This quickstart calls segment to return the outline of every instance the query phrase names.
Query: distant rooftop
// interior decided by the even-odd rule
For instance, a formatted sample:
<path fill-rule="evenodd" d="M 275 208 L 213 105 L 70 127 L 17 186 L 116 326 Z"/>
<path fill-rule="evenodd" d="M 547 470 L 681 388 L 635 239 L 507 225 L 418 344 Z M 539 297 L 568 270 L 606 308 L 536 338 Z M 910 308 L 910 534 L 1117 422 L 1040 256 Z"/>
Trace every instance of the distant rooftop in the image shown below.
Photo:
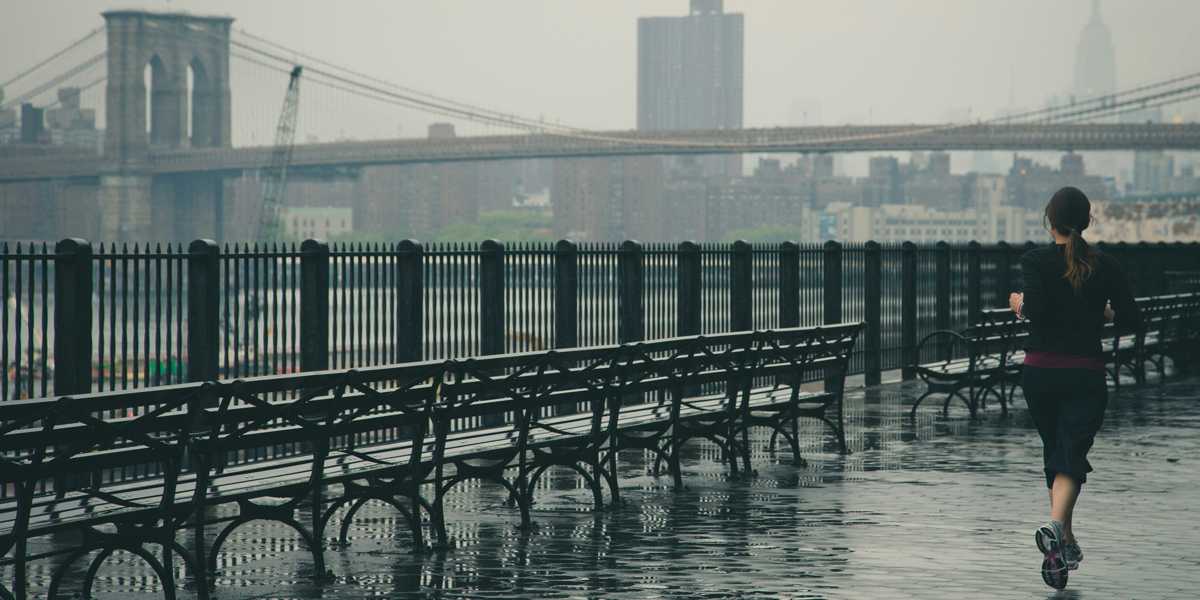
<path fill-rule="evenodd" d="M 701 14 L 723 14 L 723 0 L 691 0 L 690 5 L 690 14 L 694 15 Z"/>
<path fill-rule="evenodd" d="M 205 15 L 195 14 L 184 11 L 159 11 L 139 9 L 118 9 L 101 12 L 102 16 L 107 19 L 113 17 L 126 17 L 143 16 L 152 17 L 158 19 L 193 21 L 208 21 L 230 23 L 234 21 L 234 17 L 226 15 Z"/>

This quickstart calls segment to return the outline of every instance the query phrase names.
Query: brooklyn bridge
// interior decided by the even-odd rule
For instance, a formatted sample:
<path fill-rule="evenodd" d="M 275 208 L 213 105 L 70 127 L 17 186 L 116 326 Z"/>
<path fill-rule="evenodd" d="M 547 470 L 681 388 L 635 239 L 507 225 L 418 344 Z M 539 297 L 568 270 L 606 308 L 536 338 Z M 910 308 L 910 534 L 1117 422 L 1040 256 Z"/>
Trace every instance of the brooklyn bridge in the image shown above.
<path fill-rule="evenodd" d="M 6 184 L 13 195 L 36 195 L 77 206 L 83 197 L 98 207 L 101 239 L 143 239 L 175 223 L 194 223 L 207 234 L 222 240 L 223 211 L 230 200 L 227 182 L 268 167 L 275 146 L 234 146 L 231 64 L 277 75 L 293 68 L 287 56 L 306 56 L 305 84 L 330 89 L 354 99 L 426 111 L 433 114 L 515 130 L 516 134 L 289 144 L 292 177 L 336 172 L 353 179 L 361 167 L 463 161 L 655 155 L 985 150 L 1044 151 L 1200 150 L 1200 124 L 1097 124 L 1096 119 L 1195 98 L 1200 86 L 1192 77 L 1166 80 L 1070 105 L 966 123 L 825 126 L 663 131 L 595 131 L 548 123 L 385 84 L 246 32 L 234 32 L 232 19 L 130 11 L 105 12 L 105 25 L 72 44 L 76 47 L 104 34 L 107 48 L 61 73 L 39 73 L 38 64 L 25 71 L 46 81 L 33 90 L 45 90 L 66 79 L 103 71 L 84 86 L 84 91 L 103 85 L 106 128 L 102 153 L 55 147 L 14 145 L 0 155 L 0 193 Z M 28 95 L 7 100 L 8 107 L 22 102 Z"/>
<path fill-rule="evenodd" d="M 1200 585 L 1195 558 L 1200 531 L 1188 525 L 1200 488 L 1200 243 L 1097 242 L 1078 252 L 1089 217 L 1059 234 L 1105 285 L 1084 281 L 1085 310 L 1044 302 L 1031 322 L 1033 298 L 1052 285 L 1069 296 L 1065 275 L 1040 280 L 1028 266 L 1042 231 L 1008 242 L 887 241 L 465 240 L 422 242 L 413 238 L 366 242 L 277 235 L 286 177 L 348 183 L 354 204 L 399 202 L 401 177 L 386 178 L 374 199 L 363 188 L 373 169 L 522 160 L 816 154 L 830 173 L 836 153 L 935 152 L 949 174 L 949 151 L 1066 152 L 1065 177 L 1084 177 L 1082 151 L 1200 151 L 1198 122 L 1118 123 L 1116 117 L 1200 98 L 1200 72 L 989 119 L 924 124 L 758 127 L 730 126 L 599 131 L 526 117 L 405 87 L 232 27 L 233 18 L 123 10 L 103 13 L 104 25 L 15 76 L 39 79 L 0 108 L 21 105 L 21 141 L 0 145 L 0 203 L 19 199 L 24 212 L 0 205 L 0 600 L 77 597 L 164 598 L 716 598 L 1007 597 L 1072 586 L 1103 597 L 1189 597 Z M 1045 483 L 1052 478 L 1052 510 L 1063 510 L 1062 481 L 1092 470 L 1085 459 L 1068 473 L 1047 459 L 1074 422 L 1065 416 L 1042 449 L 1026 393 L 1029 370 L 1064 373 L 1063 393 L 1085 378 L 1097 387 L 1076 399 L 1101 407 L 1092 478 L 1078 512 L 1082 542 L 1066 540 L 1059 517 L 1029 535 L 1046 514 Z M 339 95 L 327 119 L 345 119 L 357 100 L 502 130 L 461 136 L 441 121 L 421 140 L 379 131 L 368 140 L 295 143 L 300 82 Z M 238 141 L 234 66 L 249 69 L 246 84 L 287 82 L 270 93 L 274 145 Z M 103 87 L 104 133 L 81 144 L 49 143 L 43 111 L 87 112 L 79 98 Z M 721 24 L 741 60 L 741 15 L 722 14 L 721 0 L 692 0 L 686 20 L 707 36 Z M 1080 334 L 1064 323 L 1080 324 L 1099 350 L 1087 356 L 1037 350 L 1050 322 L 1064 338 Z M 263 209 L 254 224 L 232 213 L 237 186 L 249 181 Z M 1187 210 L 1199 191 L 1154 195 L 1157 222 L 1179 225 L 1164 197 Z M 72 232 L 56 242 L 3 241 L 49 222 Z M 967 209 L 924 230 L 946 234 L 985 219 Z M 105 49 L 58 72 L 45 66 L 104 38 Z M 33 105 L 52 89 L 80 80 L 54 104 Z M 644 174 L 588 182 L 606 192 Z M 232 225 L 260 235 L 250 243 L 229 243 Z M 1088 548 L 1069 568 L 1065 545 Z M 681 219 L 696 205 L 676 206 L 662 218 Z M 1101 35 L 1098 1 L 1088 31 Z M 1006 223 L 1027 219 L 1007 205 Z"/>

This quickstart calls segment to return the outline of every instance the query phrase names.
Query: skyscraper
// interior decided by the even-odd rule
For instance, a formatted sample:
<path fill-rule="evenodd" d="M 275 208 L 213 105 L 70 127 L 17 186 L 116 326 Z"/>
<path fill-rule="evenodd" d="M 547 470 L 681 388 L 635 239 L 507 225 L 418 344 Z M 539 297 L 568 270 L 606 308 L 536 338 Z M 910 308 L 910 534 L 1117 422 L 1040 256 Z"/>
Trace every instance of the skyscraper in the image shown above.
<path fill-rule="evenodd" d="M 1116 92 L 1115 51 L 1111 33 L 1101 16 L 1099 0 L 1093 0 L 1091 17 L 1082 32 L 1077 46 L 1074 75 L 1074 94 L 1077 99 L 1081 99 L 1110 94 Z"/>
<path fill-rule="evenodd" d="M 1091 15 L 1080 35 L 1076 50 L 1074 74 L 1074 86 L 1071 94 L 1075 101 L 1081 101 L 1115 93 L 1117 89 L 1115 66 L 1115 50 L 1110 30 L 1101 17 L 1100 0 L 1092 0 Z M 1088 154 L 1088 159 L 1097 172 L 1111 175 L 1118 172 L 1117 158 L 1110 153 Z M 1092 119 L 1097 122 L 1113 122 L 1113 117 Z"/>
<path fill-rule="evenodd" d="M 638 20 L 638 129 L 644 131 L 698 129 L 733 129 L 743 127 L 743 77 L 744 31 L 743 15 L 723 13 L 723 0 L 691 0 L 689 15 L 676 17 L 645 17 Z M 723 174 L 737 174 L 740 170 L 740 158 L 725 157 L 714 162 Z"/>

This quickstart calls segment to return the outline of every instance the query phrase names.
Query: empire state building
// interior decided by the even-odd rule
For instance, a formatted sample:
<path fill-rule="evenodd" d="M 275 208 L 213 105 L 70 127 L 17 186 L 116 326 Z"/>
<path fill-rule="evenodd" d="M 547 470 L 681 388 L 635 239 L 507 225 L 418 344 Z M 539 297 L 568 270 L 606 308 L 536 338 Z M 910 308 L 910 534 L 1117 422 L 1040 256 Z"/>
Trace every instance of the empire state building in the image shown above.
<path fill-rule="evenodd" d="M 1091 17 L 1081 34 L 1076 51 L 1074 75 L 1074 95 L 1077 101 L 1114 93 L 1116 89 L 1115 52 L 1110 30 L 1101 17 L 1099 0 L 1093 0 Z"/>

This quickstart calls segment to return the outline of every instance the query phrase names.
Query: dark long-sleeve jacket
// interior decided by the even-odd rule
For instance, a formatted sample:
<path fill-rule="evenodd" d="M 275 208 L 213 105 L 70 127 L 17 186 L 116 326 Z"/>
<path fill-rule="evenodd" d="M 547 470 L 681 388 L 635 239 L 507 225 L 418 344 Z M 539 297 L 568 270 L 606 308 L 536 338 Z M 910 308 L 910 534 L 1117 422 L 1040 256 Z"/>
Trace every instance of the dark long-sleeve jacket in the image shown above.
<path fill-rule="evenodd" d="M 1097 356 L 1102 354 L 1101 335 L 1105 321 L 1104 308 L 1109 301 L 1115 314 L 1115 324 L 1121 331 L 1136 331 L 1142 328 L 1142 318 L 1122 269 L 1114 258 L 1098 251 L 1093 272 L 1077 293 L 1064 277 L 1066 266 L 1063 246 L 1053 244 L 1031 250 L 1021 258 L 1024 298 L 1022 313 L 1031 323 L 1031 333 L 1026 346 L 1027 350 L 1059 353 L 1080 356 Z"/>

